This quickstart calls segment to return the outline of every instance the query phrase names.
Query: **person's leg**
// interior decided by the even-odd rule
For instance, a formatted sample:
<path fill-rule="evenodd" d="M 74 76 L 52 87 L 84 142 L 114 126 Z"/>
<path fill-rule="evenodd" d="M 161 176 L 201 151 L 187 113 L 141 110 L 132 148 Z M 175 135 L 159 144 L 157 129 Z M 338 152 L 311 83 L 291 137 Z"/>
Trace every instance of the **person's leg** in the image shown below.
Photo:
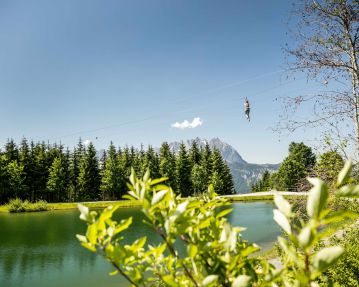
<path fill-rule="evenodd" d="M 250 111 L 251 110 L 247 109 L 246 108 L 245 115 L 248 121 L 250 121 Z"/>

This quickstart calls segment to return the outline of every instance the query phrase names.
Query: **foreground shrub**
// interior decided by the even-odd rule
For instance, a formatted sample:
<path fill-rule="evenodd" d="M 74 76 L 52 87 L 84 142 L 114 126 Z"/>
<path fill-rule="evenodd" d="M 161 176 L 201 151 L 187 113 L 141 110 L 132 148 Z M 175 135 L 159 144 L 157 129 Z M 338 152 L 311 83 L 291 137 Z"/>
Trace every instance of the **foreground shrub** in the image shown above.
<path fill-rule="evenodd" d="M 21 199 L 17 198 L 15 199 L 10 200 L 8 204 L 6 205 L 9 212 L 25 212 L 28 207 L 29 203 L 27 200 L 23 201 Z"/>
<path fill-rule="evenodd" d="M 276 268 L 265 260 L 254 256 L 259 247 L 242 239 L 240 232 L 245 229 L 229 225 L 225 216 L 231 211 L 226 200 L 217 197 L 212 187 L 202 198 L 183 198 L 176 196 L 172 189 L 162 183 L 165 179 L 150 180 L 148 171 L 141 180 L 132 172 L 127 199 L 141 201 L 147 222 L 162 239 L 162 243 L 157 245 L 146 244 L 146 237 L 140 238 L 130 244 L 123 244 L 120 234 L 132 224 L 132 218 L 124 219 L 118 222 L 112 220 L 112 216 L 118 206 L 110 206 L 101 212 L 91 211 L 83 205 L 79 205 L 81 219 L 87 222 L 88 227 L 86 234 L 77 236 L 83 246 L 93 252 L 101 254 L 112 264 L 115 270 L 112 275 L 120 274 L 133 286 L 229 286 L 233 287 L 256 286 L 292 286 L 298 287 L 317 286 L 318 278 L 344 254 L 344 248 L 340 246 L 324 247 L 317 251 L 314 247 L 325 235 L 327 225 L 355 215 L 351 212 L 344 211 L 332 212 L 327 207 L 329 194 L 327 185 L 319 179 L 309 179 L 313 186 L 309 193 L 306 208 L 308 221 L 296 220 L 290 204 L 280 195 L 275 196 L 275 203 L 278 209 L 274 210 L 274 219 L 285 232 L 286 237 L 279 237 L 278 242 L 284 256 L 281 269 Z M 359 186 L 346 185 L 351 167 L 350 162 L 339 175 L 337 184 L 340 189 L 337 196 L 359 197 Z M 185 251 L 180 252 L 176 247 L 185 245 Z"/>
<path fill-rule="evenodd" d="M 13 213 L 24 212 L 25 212 L 46 211 L 50 209 L 48 204 L 45 200 L 40 200 L 34 203 L 30 203 L 28 200 L 22 201 L 21 199 L 17 198 L 9 201 L 9 202 L 6 206 L 9 212 Z"/>
<path fill-rule="evenodd" d="M 330 245 L 339 245 L 345 248 L 346 252 L 338 261 L 334 266 L 329 267 L 327 271 L 323 275 L 321 279 L 323 280 L 322 286 L 327 286 L 333 282 L 340 284 L 336 286 L 359 287 L 359 230 L 358 225 L 354 225 L 353 227 L 348 230 L 346 230 L 342 236 L 334 236 L 330 241 Z"/>

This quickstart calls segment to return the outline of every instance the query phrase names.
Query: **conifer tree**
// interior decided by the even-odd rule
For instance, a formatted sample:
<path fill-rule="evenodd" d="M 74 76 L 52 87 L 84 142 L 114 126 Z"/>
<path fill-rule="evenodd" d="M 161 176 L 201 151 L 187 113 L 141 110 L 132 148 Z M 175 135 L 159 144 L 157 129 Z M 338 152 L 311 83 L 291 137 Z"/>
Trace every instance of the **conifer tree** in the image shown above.
<path fill-rule="evenodd" d="M 136 152 L 135 160 L 135 164 L 133 166 L 138 176 L 143 177 L 147 169 L 146 162 L 146 154 L 144 150 L 142 143 L 140 149 L 140 150 Z M 151 172 L 152 174 L 152 169 Z"/>
<path fill-rule="evenodd" d="M 100 159 L 99 164 L 100 171 L 104 170 L 106 167 L 107 158 L 108 156 L 106 150 L 104 150 L 102 154 Z M 112 145 L 112 142 L 111 143 Z"/>
<path fill-rule="evenodd" d="M 224 195 L 225 194 L 234 194 L 234 187 L 231 173 L 228 167 L 224 161 L 218 149 L 214 149 L 212 153 L 212 166 L 211 183 L 218 189 L 215 189 L 216 193 Z M 214 181 L 216 181 L 216 185 L 214 185 Z"/>
<path fill-rule="evenodd" d="M 78 190 L 79 192 L 78 180 L 80 172 L 80 164 L 84 156 L 84 146 L 83 146 L 81 138 L 80 138 L 77 146 L 74 150 L 72 154 L 71 161 L 71 165 L 70 170 L 72 186 L 73 186 L 73 196 L 76 201 L 78 198 Z"/>
<path fill-rule="evenodd" d="M 234 185 L 232 173 L 229 167 L 226 162 L 222 161 L 224 162 L 224 165 L 222 173 L 222 177 L 224 181 L 224 188 L 225 194 L 236 194 L 236 191 Z M 222 160 L 224 159 L 221 156 Z"/>
<path fill-rule="evenodd" d="M 19 152 L 18 148 L 13 139 L 9 139 L 5 145 L 4 156 L 4 160 L 8 163 L 9 163 L 16 160 L 17 161 L 19 161 Z"/>
<path fill-rule="evenodd" d="M 171 152 L 169 144 L 165 141 L 160 148 L 159 163 L 159 172 L 161 177 L 167 177 L 168 179 L 167 184 L 173 188 L 171 189 L 177 190 L 176 181 L 176 160 L 174 154 Z"/>
<path fill-rule="evenodd" d="M 69 174 L 68 174 L 65 161 L 63 157 L 58 157 L 54 159 L 54 160 L 50 168 L 49 173 L 49 177 L 47 183 L 47 189 L 49 193 L 50 201 L 57 201 L 57 202 L 66 200 L 69 186 L 68 185 L 68 178 Z"/>
<path fill-rule="evenodd" d="M 0 154 L 0 203 L 3 203 L 7 201 L 8 195 L 8 178 L 6 168 L 7 164 L 6 163 L 6 159 L 5 155 Z"/>
<path fill-rule="evenodd" d="M 138 174 L 140 171 L 140 164 L 138 160 L 138 154 L 134 146 L 132 146 L 130 147 L 129 158 L 129 167 L 128 172 L 130 176 L 131 170 L 132 167 Z"/>
<path fill-rule="evenodd" d="M 218 171 L 214 170 L 212 173 L 211 180 L 211 184 L 212 184 L 214 189 L 217 194 L 226 194 L 224 193 L 223 192 L 223 185 L 224 183 Z"/>
<path fill-rule="evenodd" d="M 96 200 L 100 199 L 100 178 L 98 161 L 96 157 L 96 150 L 91 142 L 86 149 L 85 153 L 82 159 L 81 158 L 78 180 L 78 194 L 80 200 Z"/>
<path fill-rule="evenodd" d="M 23 195 L 25 199 L 31 199 L 32 196 L 33 198 L 33 192 L 34 192 L 32 184 L 33 182 L 33 173 L 32 175 L 33 169 L 32 160 L 30 156 L 30 149 L 26 138 L 23 138 L 21 142 L 20 149 L 20 163 L 23 168 L 24 179 L 23 186 Z"/>
<path fill-rule="evenodd" d="M 31 158 L 33 162 L 33 172 L 32 170 L 33 178 L 33 190 L 34 196 L 33 200 L 46 197 L 47 193 L 46 185 L 48 180 L 49 172 L 49 164 L 51 167 L 48 157 L 45 142 L 35 144 L 31 144 Z"/>
<path fill-rule="evenodd" d="M 26 199 L 27 195 L 25 192 L 25 184 L 24 186 L 25 178 L 24 167 L 20 162 L 19 164 L 16 160 L 11 162 L 6 166 L 6 172 L 8 176 L 9 192 L 10 193 L 9 198 L 14 198 L 18 197 L 19 198 Z"/>
<path fill-rule="evenodd" d="M 72 181 L 72 172 L 71 163 L 72 155 L 68 147 L 66 150 L 66 152 L 64 155 L 64 161 L 65 171 L 67 175 L 66 182 L 68 188 L 67 189 L 67 199 L 69 202 L 73 202 L 75 200 L 74 195 L 74 187 Z"/>
<path fill-rule="evenodd" d="M 200 164 L 204 169 L 204 177 L 206 182 L 209 183 L 210 183 L 211 178 L 212 174 L 212 152 L 208 143 L 206 141 L 206 144 L 202 150 L 201 151 L 201 155 Z"/>
<path fill-rule="evenodd" d="M 206 191 L 208 187 L 208 183 L 206 180 L 205 173 L 205 168 L 202 166 L 198 164 L 195 164 L 192 169 L 191 175 L 191 179 L 193 188 L 194 194 L 199 194 Z"/>
<path fill-rule="evenodd" d="M 110 146 L 108 150 L 106 162 L 104 168 L 101 172 L 101 184 L 100 189 L 104 194 L 106 199 L 119 199 L 125 187 L 123 184 L 122 175 L 120 165 L 117 156 L 116 149 L 112 142 L 111 142 Z"/>
<path fill-rule="evenodd" d="M 189 151 L 189 159 L 191 163 L 192 167 L 196 164 L 199 164 L 201 159 L 201 155 L 200 150 L 196 141 L 194 139 L 191 144 L 191 147 Z"/>
<path fill-rule="evenodd" d="M 268 170 L 265 170 L 261 177 L 256 183 L 251 185 L 251 191 L 254 192 L 267 191 L 272 187 L 271 176 L 271 175 Z"/>
<path fill-rule="evenodd" d="M 193 193 L 191 181 L 191 166 L 186 149 L 186 146 L 182 143 L 181 143 L 179 152 L 177 156 L 176 163 L 176 173 L 177 187 L 177 191 L 184 196 L 189 196 Z"/>
<path fill-rule="evenodd" d="M 159 167 L 159 159 L 157 154 L 154 149 L 150 146 L 149 145 L 147 152 L 146 151 L 144 162 L 145 170 L 149 169 L 151 173 L 151 178 L 157 178 L 160 176 Z"/>
<path fill-rule="evenodd" d="M 126 146 L 123 151 L 122 154 L 120 161 L 120 164 L 121 168 L 123 171 L 124 176 L 126 179 L 126 181 L 128 177 L 129 178 L 131 172 L 132 162 L 132 158 L 130 154 L 130 149 Z"/>

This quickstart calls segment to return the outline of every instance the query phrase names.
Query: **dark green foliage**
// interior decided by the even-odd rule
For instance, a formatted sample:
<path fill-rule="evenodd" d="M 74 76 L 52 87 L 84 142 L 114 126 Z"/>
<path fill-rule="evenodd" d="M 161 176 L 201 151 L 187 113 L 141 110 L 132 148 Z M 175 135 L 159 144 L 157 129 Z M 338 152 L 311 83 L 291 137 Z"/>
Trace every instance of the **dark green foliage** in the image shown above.
<path fill-rule="evenodd" d="M 189 196 L 192 192 L 191 171 L 191 163 L 188 156 L 185 145 L 183 143 L 180 145 L 180 149 L 176 159 L 176 172 L 177 186 L 178 192 L 184 196 Z"/>
<path fill-rule="evenodd" d="M 104 195 L 105 199 L 113 199 L 121 197 L 121 191 L 125 189 L 125 187 L 122 181 L 122 172 L 121 168 L 116 151 L 116 149 L 112 142 L 108 150 L 107 155 L 106 161 L 104 162 L 104 166 L 101 172 L 101 184 L 100 188 Z"/>
<path fill-rule="evenodd" d="M 159 159 L 160 161 L 159 166 L 160 176 L 168 178 L 168 183 L 173 189 L 177 189 L 176 180 L 176 162 L 175 155 L 171 152 L 170 147 L 167 142 L 164 142 L 161 147 L 160 152 Z"/>
<path fill-rule="evenodd" d="M 277 186 L 278 189 L 283 190 L 289 190 L 295 187 L 295 186 L 299 181 L 300 180 L 305 177 L 306 173 L 305 167 L 302 163 L 291 158 L 287 158 L 281 165 L 278 171 L 279 182 L 279 186 Z"/>
<path fill-rule="evenodd" d="M 205 181 L 208 182 L 210 181 L 212 174 L 212 152 L 207 142 L 205 146 L 202 150 L 201 153 L 200 165 L 204 167 L 204 173 Z"/>
<path fill-rule="evenodd" d="M 287 158 L 283 162 L 280 167 L 278 171 L 278 186 L 276 186 L 277 189 L 288 190 L 294 189 L 300 180 L 306 177 L 307 173 L 313 169 L 316 162 L 316 158 L 311 148 L 307 146 L 303 143 L 296 143 L 292 142 L 289 147 L 289 154 Z"/>
<path fill-rule="evenodd" d="M 195 164 L 192 169 L 191 178 L 194 194 L 200 194 L 204 192 L 205 192 L 208 187 L 208 182 L 206 181 L 205 174 L 205 168 L 202 166 L 198 164 Z"/>
<path fill-rule="evenodd" d="M 321 155 L 319 160 L 315 168 L 315 173 L 322 178 L 329 182 L 333 182 L 335 180 L 336 176 L 343 167 L 344 165 L 344 161 L 342 157 L 338 152 L 334 151 L 330 151 Z"/>
<path fill-rule="evenodd" d="M 4 157 L 5 161 L 8 163 L 12 161 L 18 161 L 19 159 L 19 151 L 17 146 L 13 140 L 11 139 L 10 141 L 9 139 L 5 146 Z"/>
<path fill-rule="evenodd" d="M 267 191 L 271 189 L 272 182 L 271 179 L 271 175 L 268 170 L 266 170 L 258 181 L 253 185 L 252 186 L 251 190 L 252 192 Z"/>
<path fill-rule="evenodd" d="M 150 170 L 154 177 L 156 177 L 156 178 L 160 176 L 159 159 L 158 155 L 155 151 L 151 146 L 149 146 L 146 153 L 145 152 L 144 161 L 144 169 L 142 170 L 146 171 L 148 169 Z M 142 174 L 144 175 L 144 171 Z"/>
<path fill-rule="evenodd" d="M 201 159 L 201 155 L 200 150 L 196 141 L 194 140 L 193 139 L 190 150 L 189 151 L 189 158 L 192 165 L 199 164 Z"/>
<path fill-rule="evenodd" d="M 53 162 L 50 168 L 49 177 L 47 184 L 47 189 L 50 194 L 51 201 L 66 201 L 69 187 L 69 174 L 66 163 L 65 158 L 61 157 L 57 157 Z"/>
<path fill-rule="evenodd" d="M 211 160 L 212 171 L 211 178 L 211 182 L 213 185 L 216 192 L 217 193 L 221 195 L 228 194 L 233 194 L 235 193 L 234 188 L 232 177 L 232 176 L 228 167 L 223 160 L 223 159 L 219 151 L 220 150 L 214 149 L 212 153 Z"/>
<path fill-rule="evenodd" d="M 300 182 L 305 179 L 308 174 L 314 169 L 316 162 L 316 157 L 311 148 L 307 146 L 303 143 L 296 143 L 292 142 L 289 146 L 289 155 L 285 158 L 280 167 L 278 171 L 269 176 L 269 173 L 263 174 L 262 178 L 252 186 L 252 191 L 256 192 L 261 191 L 266 191 L 270 189 L 285 190 L 297 190 Z"/>
<path fill-rule="evenodd" d="M 316 163 L 316 157 L 311 148 L 305 145 L 303 142 L 299 143 L 292 142 L 289 146 L 289 157 L 294 160 L 295 160 L 300 163 L 304 166 L 305 170 L 312 170 Z"/>
<path fill-rule="evenodd" d="M 8 180 L 6 166 L 7 166 L 6 159 L 4 155 L 0 155 L 0 202 L 4 202 L 5 200 L 8 196 Z"/>
<path fill-rule="evenodd" d="M 132 168 L 142 177 L 149 168 L 154 177 L 168 177 L 167 184 L 175 190 L 180 190 L 184 196 L 199 194 L 207 190 L 208 186 L 213 180 L 219 194 L 230 194 L 234 192 L 232 177 L 229 169 L 218 151 L 212 151 L 208 144 L 201 150 L 194 142 L 188 151 L 183 144 L 178 154 L 171 151 L 168 143 L 163 143 L 158 153 L 152 147 L 136 149 L 132 146 L 118 149 L 111 143 L 107 151 L 103 152 L 98 160 L 93 144 L 85 147 L 80 139 L 78 145 L 71 151 L 58 144 L 51 145 L 43 142 L 33 143 L 23 139 L 19 147 L 10 139 L 6 144 L 4 150 L 0 152 L 0 203 L 5 203 L 12 199 L 17 198 L 31 202 L 38 200 L 45 200 L 49 202 L 66 202 L 94 200 L 112 200 L 121 199 L 126 191 L 126 184 Z"/>
<path fill-rule="evenodd" d="M 25 198 L 27 194 L 25 192 L 26 188 L 24 183 L 25 179 L 24 168 L 22 164 L 17 162 L 18 161 L 13 161 L 8 164 L 6 168 L 7 179 L 10 194 L 14 196 L 14 197 Z"/>
<path fill-rule="evenodd" d="M 99 165 L 98 161 L 96 157 L 96 150 L 91 142 L 86 149 L 85 154 L 80 163 L 80 166 L 78 180 L 78 196 L 80 201 L 87 200 L 97 200 L 101 199 L 100 192 L 100 182 Z"/>

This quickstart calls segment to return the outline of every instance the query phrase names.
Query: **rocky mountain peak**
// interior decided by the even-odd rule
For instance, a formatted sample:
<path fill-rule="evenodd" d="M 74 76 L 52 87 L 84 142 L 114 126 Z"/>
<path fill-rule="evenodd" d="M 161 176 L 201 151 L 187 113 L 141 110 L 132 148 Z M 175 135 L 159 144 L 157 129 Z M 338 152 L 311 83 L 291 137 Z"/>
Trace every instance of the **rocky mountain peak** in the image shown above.
<path fill-rule="evenodd" d="M 218 138 L 214 138 L 210 140 L 204 139 L 197 137 L 195 139 L 191 139 L 183 142 L 186 146 L 186 148 L 190 148 L 193 142 L 196 142 L 199 147 L 202 148 L 208 143 L 211 149 L 217 149 L 221 152 L 222 156 L 227 163 L 238 163 L 245 164 L 247 163 L 240 155 L 237 151 L 237 150 L 227 143 L 226 143 L 222 141 Z M 181 142 L 175 141 L 177 142 L 174 142 L 170 143 L 170 147 L 174 152 L 178 152 Z"/>

